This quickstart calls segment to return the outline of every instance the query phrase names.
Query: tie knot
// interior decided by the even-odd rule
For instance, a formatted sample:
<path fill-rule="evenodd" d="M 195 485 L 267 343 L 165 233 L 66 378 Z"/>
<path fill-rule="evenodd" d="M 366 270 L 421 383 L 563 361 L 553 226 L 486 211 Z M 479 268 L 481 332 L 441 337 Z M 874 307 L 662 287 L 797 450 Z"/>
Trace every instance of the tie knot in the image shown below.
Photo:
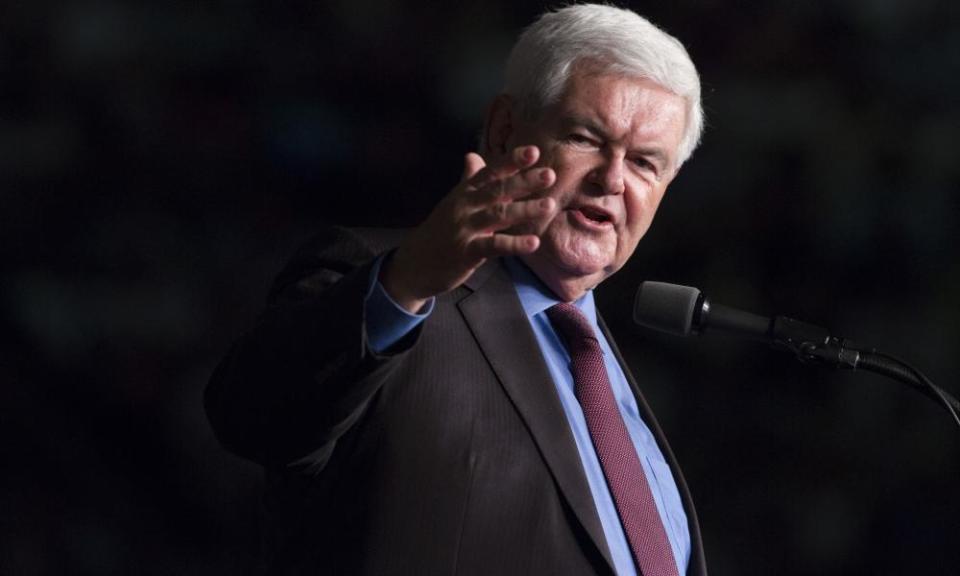
<path fill-rule="evenodd" d="M 566 342 L 568 349 L 578 348 L 587 340 L 597 340 L 595 333 L 587 318 L 577 307 L 569 303 L 559 303 L 547 309 L 546 313 L 552 324 Z"/>

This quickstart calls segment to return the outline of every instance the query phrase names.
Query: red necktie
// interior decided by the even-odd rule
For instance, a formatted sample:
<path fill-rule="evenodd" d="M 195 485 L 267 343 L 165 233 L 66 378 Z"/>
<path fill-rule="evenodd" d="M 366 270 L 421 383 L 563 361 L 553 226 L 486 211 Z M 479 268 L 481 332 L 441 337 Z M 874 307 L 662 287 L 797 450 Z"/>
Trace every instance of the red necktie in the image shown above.
<path fill-rule="evenodd" d="M 637 454 L 617 405 L 604 364 L 602 352 L 594 332 L 588 321 L 574 305 L 562 302 L 547 310 L 547 316 L 564 341 L 571 358 L 570 368 L 574 378 L 576 396 L 583 410 L 588 429 L 636 563 L 644 576 L 678 576 L 678 569 L 661 519 Z"/>

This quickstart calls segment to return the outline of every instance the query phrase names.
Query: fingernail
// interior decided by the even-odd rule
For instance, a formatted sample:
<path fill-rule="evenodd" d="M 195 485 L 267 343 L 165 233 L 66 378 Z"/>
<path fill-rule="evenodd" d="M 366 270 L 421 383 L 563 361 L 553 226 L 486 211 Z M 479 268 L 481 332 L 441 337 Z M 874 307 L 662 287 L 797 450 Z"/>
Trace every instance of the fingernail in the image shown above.
<path fill-rule="evenodd" d="M 533 160 L 535 153 L 535 148 L 531 146 L 525 149 L 523 153 L 523 158 L 528 161 L 529 161 Z"/>
<path fill-rule="evenodd" d="M 551 181 L 552 177 L 550 170 L 544 170 L 540 173 L 539 177 L 540 181 L 545 184 L 549 183 Z"/>

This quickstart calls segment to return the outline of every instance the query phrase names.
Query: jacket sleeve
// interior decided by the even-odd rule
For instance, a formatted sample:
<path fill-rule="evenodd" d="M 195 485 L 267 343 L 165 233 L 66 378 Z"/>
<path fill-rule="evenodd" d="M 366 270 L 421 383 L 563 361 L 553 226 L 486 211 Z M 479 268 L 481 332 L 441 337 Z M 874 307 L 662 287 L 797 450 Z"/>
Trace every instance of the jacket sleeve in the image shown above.
<path fill-rule="evenodd" d="M 214 371 L 205 393 L 205 411 L 221 444 L 234 453 L 267 466 L 289 463 L 309 455 L 329 457 L 337 440 L 357 421 L 401 357 L 416 342 L 420 329 L 415 329 L 383 355 L 372 352 L 365 331 L 364 306 L 373 259 L 392 242 L 373 242 L 347 229 L 332 229 L 321 234 L 304 246 L 275 280 L 267 307 L 253 328 L 236 341 Z"/>

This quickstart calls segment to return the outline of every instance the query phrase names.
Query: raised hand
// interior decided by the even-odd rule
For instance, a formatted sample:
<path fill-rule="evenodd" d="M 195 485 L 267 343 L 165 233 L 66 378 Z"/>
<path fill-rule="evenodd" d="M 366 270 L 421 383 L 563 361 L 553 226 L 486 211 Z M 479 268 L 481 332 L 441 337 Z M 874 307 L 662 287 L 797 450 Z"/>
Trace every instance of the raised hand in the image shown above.
<path fill-rule="evenodd" d="M 533 168 L 539 158 L 539 149 L 534 146 L 517 147 L 503 164 L 487 166 L 479 155 L 470 152 L 465 156 L 463 177 L 456 187 L 437 205 L 425 221 L 407 236 L 383 270 L 380 279 L 386 290 L 396 302 L 412 313 L 418 311 L 430 297 L 449 291 L 466 281 L 487 258 L 532 253 L 539 248 L 541 234 L 557 210 L 556 201 L 539 194 L 554 184 L 556 176 L 552 168 Z"/>

